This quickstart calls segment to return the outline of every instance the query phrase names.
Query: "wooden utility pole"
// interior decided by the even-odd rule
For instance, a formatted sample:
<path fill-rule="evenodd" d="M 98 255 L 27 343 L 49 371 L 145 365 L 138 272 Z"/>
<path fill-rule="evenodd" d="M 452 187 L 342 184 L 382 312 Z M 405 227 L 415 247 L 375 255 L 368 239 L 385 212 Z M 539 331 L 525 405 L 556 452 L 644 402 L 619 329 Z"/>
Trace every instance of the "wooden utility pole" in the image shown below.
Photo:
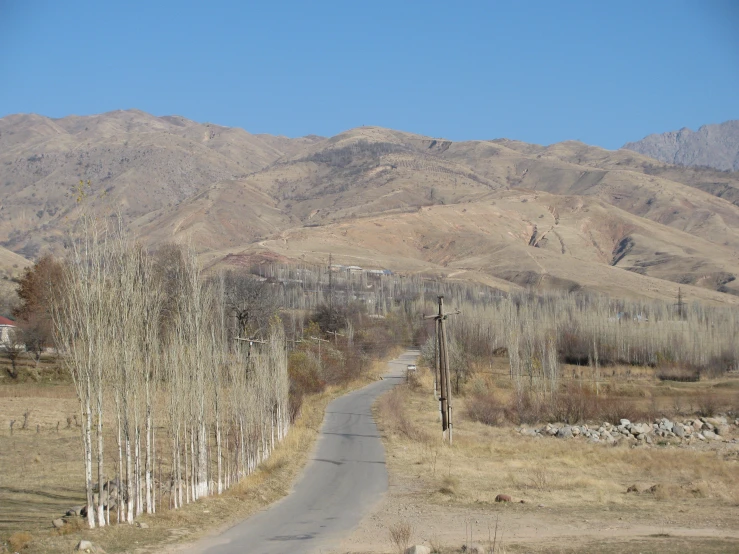
<path fill-rule="evenodd" d="M 434 319 L 436 331 L 435 357 L 437 361 L 435 365 L 438 365 L 438 382 L 440 390 L 439 397 L 443 438 L 448 439 L 450 446 L 452 443 L 452 432 L 453 428 L 452 419 L 452 408 L 448 353 L 447 350 L 447 340 L 445 322 L 449 314 L 444 313 L 443 300 L 445 298 L 441 294 L 438 298 L 439 306 L 438 314 L 431 316 L 424 316 L 425 319 Z M 454 314 L 461 313 L 457 310 Z"/>
<path fill-rule="evenodd" d="M 328 329 L 329 331 L 333 330 L 334 309 L 333 296 L 333 270 L 332 253 L 330 253 L 329 258 L 328 277 L 329 275 L 329 318 Z"/>
<path fill-rule="evenodd" d="M 337 337 L 340 336 L 344 337 L 346 335 L 336 332 L 338 331 L 327 331 L 327 334 L 330 334 L 334 336 L 334 344 L 337 344 Z"/>
<path fill-rule="evenodd" d="M 322 368 L 321 346 L 321 342 L 331 342 L 328 340 L 317 337 L 311 336 L 310 339 L 318 341 L 319 353 L 319 364 Z"/>
<path fill-rule="evenodd" d="M 434 348 L 434 395 L 435 399 L 439 400 L 439 368 L 440 370 L 439 357 L 438 341 L 439 331 L 439 323 L 436 318 L 434 322 L 435 326 L 435 330 L 434 337 L 435 335 Z"/>
<path fill-rule="evenodd" d="M 253 343 L 263 344 L 267 344 L 267 341 L 258 339 L 243 338 L 239 337 L 234 337 L 234 341 L 238 341 L 241 343 L 248 343 L 247 358 L 251 358 L 251 351 Z"/>

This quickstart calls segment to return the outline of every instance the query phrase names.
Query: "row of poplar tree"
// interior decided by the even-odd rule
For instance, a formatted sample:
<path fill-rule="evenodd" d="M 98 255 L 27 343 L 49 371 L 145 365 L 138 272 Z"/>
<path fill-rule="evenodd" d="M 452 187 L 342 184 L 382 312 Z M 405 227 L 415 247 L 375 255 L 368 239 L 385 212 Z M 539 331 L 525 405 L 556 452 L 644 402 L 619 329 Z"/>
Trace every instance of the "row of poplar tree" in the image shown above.
<path fill-rule="evenodd" d="M 223 276 L 204 277 L 193 250 L 170 246 L 165 253 L 153 254 L 118 231 L 102 228 L 93 220 L 85 220 L 77 239 L 70 242 L 59 282 L 55 284 L 51 311 L 57 348 L 74 381 L 81 408 L 88 523 L 90 527 L 109 525 L 112 519 L 131 524 L 139 513 L 154 513 L 165 494 L 172 509 L 202 497 L 223 492 L 257 467 L 286 435 L 289 424 L 288 401 L 289 387 L 283 327 L 276 318 L 265 334 L 266 342 L 253 350 L 233 333 Z"/>

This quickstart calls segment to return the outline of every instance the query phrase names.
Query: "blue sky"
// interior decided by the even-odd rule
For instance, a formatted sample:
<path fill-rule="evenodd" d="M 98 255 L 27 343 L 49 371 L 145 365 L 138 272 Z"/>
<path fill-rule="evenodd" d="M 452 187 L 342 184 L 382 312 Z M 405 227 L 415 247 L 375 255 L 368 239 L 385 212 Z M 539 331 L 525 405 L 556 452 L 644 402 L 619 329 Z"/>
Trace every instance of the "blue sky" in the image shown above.
<path fill-rule="evenodd" d="M 177 114 L 195 120 L 242 127 L 251 132 L 299 136 L 307 134 L 331 135 L 359 125 L 377 125 L 456 140 L 507 137 L 546 145 L 571 138 L 613 149 L 651 133 L 739 118 L 739 2 L 733 0 L 679 1 L 435 1 L 286 1 L 196 2 L 163 0 L 139 2 L 0 0 L 0 116 L 25 111 L 55 117 L 136 108 L 158 115 Z"/>

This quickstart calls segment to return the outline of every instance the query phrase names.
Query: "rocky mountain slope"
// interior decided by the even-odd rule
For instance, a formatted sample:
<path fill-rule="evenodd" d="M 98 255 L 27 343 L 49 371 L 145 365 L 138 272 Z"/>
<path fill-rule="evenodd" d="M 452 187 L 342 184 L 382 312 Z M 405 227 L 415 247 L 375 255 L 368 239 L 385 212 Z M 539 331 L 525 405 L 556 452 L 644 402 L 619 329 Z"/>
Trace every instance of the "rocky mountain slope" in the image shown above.
<path fill-rule="evenodd" d="M 718 124 L 705 125 L 694 131 L 687 128 L 660 134 L 652 134 L 639 141 L 627 143 L 624 147 L 667 163 L 686 166 L 703 166 L 722 170 L 735 171 L 739 170 L 739 119 Z"/>
<path fill-rule="evenodd" d="M 249 134 L 242 130 L 197 123 L 177 117 L 155 117 L 137 110 L 55 120 L 29 114 L 0 118 L 0 244 L 30 258 L 46 250 L 61 251 L 61 241 L 83 209 L 105 216 L 120 213 L 128 227 L 148 245 L 172 241 L 191 241 L 211 267 L 242 266 L 257 258 L 325 263 L 330 252 L 339 263 L 445 275 L 489 283 L 504 289 L 521 287 L 585 289 L 632 296 L 675 297 L 679 285 L 687 297 L 720 302 L 739 301 L 739 238 L 739 174 L 665 164 L 630 150 L 609 151 L 570 141 L 545 147 L 507 140 L 454 142 L 375 127 L 360 127 L 329 138 L 312 136 L 295 139 Z"/>

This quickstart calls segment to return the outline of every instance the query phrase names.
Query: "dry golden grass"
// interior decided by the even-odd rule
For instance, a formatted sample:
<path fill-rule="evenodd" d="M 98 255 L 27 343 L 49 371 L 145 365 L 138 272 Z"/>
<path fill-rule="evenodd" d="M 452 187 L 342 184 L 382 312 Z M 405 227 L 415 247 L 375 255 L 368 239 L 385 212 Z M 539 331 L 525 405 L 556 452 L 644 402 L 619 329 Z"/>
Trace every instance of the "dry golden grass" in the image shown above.
<path fill-rule="evenodd" d="M 561 518 L 598 518 L 598 513 L 606 513 L 607 519 L 657 525 L 663 520 L 687 528 L 720 526 L 738 529 L 736 517 L 739 504 L 739 447 L 724 443 L 720 448 L 707 450 L 669 447 L 635 448 L 588 443 L 582 440 L 522 437 L 511 424 L 493 427 L 465 420 L 464 397 L 454 398 L 454 442 L 452 447 L 442 443 L 437 403 L 432 397 L 432 380 L 427 370 L 421 368 L 418 387 L 402 386 L 382 397 L 375 408 L 388 450 L 388 469 L 397 483 L 413 483 L 413 491 L 405 501 L 469 510 L 475 513 L 504 513 L 508 510 L 535 510 L 540 503 L 548 509 L 535 512 L 543 526 L 561 524 Z M 497 494 L 509 494 L 515 501 L 526 500 L 523 506 L 495 504 Z M 626 493 L 630 485 L 637 485 L 638 493 Z"/>
<path fill-rule="evenodd" d="M 403 554 L 410 544 L 413 531 L 413 526 L 408 521 L 400 520 L 388 529 L 391 542 L 399 553 Z"/>
<path fill-rule="evenodd" d="M 33 537 L 30 533 L 24 532 L 18 532 L 12 534 L 8 539 L 8 545 L 12 551 L 19 551 L 24 549 L 33 541 Z"/>
<path fill-rule="evenodd" d="M 674 417 L 689 416 L 701 411 L 702 406 L 712 403 L 716 412 L 739 412 L 739 376 L 730 373 L 723 377 L 692 382 L 662 381 L 657 377 L 661 370 L 652 367 L 616 365 L 600 369 L 599 392 L 609 398 L 621 400 L 636 412 L 644 415 Z M 483 367 L 478 364 L 474 366 L 474 375 L 465 388 L 466 393 L 474 391 L 476 387 L 491 392 L 504 404 L 510 401 L 513 395 L 513 382 L 508 378 L 509 372 L 508 358 L 496 357 Z M 581 386 L 594 391 L 595 387 L 595 375 L 592 367 L 562 364 L 560 382 L 565 385 Z"/>
<path fill-rule="evenodd" d="M 22 353 L 16 361 L 18 375 L 15 379 L 10 376 L 11 362 L 4 350 L 0 352 L 0 394 L 7 395 L 15 395 L 14 386 L 23 385 L 56 385 L 69 383 L 70 379 L 59 363 L 55 355 L 43 354 L 38 365 L 30 354 Z"/>
<path fill-rule="evenodd" d="M 75 427 L 38 433 L 34 430 L 15 432 L 11 438 L 7 429 L 1 435 L 5 447 L 0 449 L 0 466 L 4 470 L 0 487 L 0 544 L 22 530 L 32 532 L 33 540 L 23 552 L 43 554 L 71 550 L 82 537 L 104 547 L 107 552 L 129 552 L 134 548 L 152 552 L 160 552 L 172 544 L 195 539 L 209 532 L 244 518 L 287 494 L 310 454 L 322 422 L 326 405 L 334 398 L 375 380 L 386 371 L 386 362 L 377 360 L 363 377 L 343 387 L 330 387 L 320 394 L 306 396 L 300 415 L 285 439 L 259 469 L 224 494 L 203 499 L 177 510 L 162 509 L 154 516 L 142 516 L 139 520 L 149 524 L 148 530 L 126 525 L 117 525 L 95 530 L 84 529 L 79 520 L 59 531 L 52 529 L 51 519 L 62 516 L 70 506 L 84 503 L 84 482 L 79 429 Z M 15 391 L 25 390 L 29 396 L 0 394 L 0 416 L 4 419 L 22 409 L 31 409 L 33 414 L 46 414 L 45 418 L 52 422 L 60 415 L 77 409 L 77 400 L 69 397 L 69 388 L 57 387 L 61 398 L 55 399 L 34 395 L 39 390 L 32 386 L 12 386 Z"/>

